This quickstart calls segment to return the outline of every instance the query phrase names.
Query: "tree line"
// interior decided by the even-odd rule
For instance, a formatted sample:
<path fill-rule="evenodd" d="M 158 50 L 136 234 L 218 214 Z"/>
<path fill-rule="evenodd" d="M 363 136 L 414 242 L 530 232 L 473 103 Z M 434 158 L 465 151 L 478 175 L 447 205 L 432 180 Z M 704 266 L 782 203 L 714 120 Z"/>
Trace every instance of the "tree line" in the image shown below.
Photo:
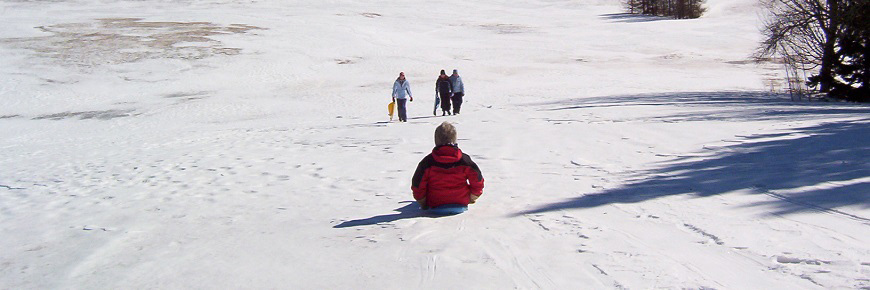
<path fill-rule="evenodd" d="M 641 14 L 657 16 L 672 17 L 678 19 L 683 19 L 698 18 L 703 14 L 705 10 L 702 6 L 703 0 L 626 0 L 625 5 L 629 13 L 636 14 Z"/>

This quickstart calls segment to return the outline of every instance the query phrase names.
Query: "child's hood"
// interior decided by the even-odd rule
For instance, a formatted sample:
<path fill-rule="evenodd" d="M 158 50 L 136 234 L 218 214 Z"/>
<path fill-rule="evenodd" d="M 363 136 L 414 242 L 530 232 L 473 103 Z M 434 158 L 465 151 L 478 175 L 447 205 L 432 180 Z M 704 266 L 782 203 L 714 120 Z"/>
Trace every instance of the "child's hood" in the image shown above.
<path fill-rule="evenodd" d="M 453 163 L 457 162 L 461 159 L 463 154 L 461 150 L 455 145 L 442 145 L 434 148 L 431 154 L 435 161 L 439 163 Z"/>

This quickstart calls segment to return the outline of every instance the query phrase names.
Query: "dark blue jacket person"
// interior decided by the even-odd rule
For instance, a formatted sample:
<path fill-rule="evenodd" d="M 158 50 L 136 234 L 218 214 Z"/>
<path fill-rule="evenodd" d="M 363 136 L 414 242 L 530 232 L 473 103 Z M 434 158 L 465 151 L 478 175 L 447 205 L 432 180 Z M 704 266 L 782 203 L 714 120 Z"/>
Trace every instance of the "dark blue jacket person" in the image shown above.
<path fill-rule="evenodd" d="M 441 100 L 442 116 L 446 115 L 451 114 L 451 106 L 450 102 L 453 91 L 453 87 L 448 76 L 446 74 L 444 70 L 441 70 L 438 78 L 436 81 L 436 93 L 440 95 Z"/>

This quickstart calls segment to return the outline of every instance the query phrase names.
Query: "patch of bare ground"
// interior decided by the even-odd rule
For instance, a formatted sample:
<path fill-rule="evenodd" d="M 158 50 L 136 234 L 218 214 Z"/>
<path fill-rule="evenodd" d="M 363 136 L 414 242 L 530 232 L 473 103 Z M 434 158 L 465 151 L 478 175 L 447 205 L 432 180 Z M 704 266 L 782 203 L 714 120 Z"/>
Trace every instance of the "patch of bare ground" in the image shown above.
<path fill-rule="evenodd" d="M 529 33 L 535 31 L 530 27 L 521 25 L 513 24 L 505 24 L 499 23 L 497 24 L 484 24 L 479 26 L 482 28 L 494 32 L 498 34 L 512 34 Z"/>
<path fill-rule="evenodd" d="M 149 59 L 161 58 L 184 59 L 200 59 L 217 55 L 235 55 L 241 52 L 241 48 L 225 47 L 221 41 L 211 38 L 216 35 L 241 34 L 264 28 L 241 24 L 221 25 L 209 22 L 154 22 L 144 21 L 140 18 L 102 18 L 89 23 L 70 23 L 35 27 L 47 34 L 46 36 L 0 39 L 0 44 L 32 50 L 42 57 L 56 61 L 63 65 L 82 67 L 92 67 L 100 65 L 126 63 Z"/>
<path fill-rule="evenodd" d="M 108 120 L 116 118 L 132 116 L 133 115 L 132 110 L 106 110 L 104 111 L 94 111 L 72 112 L 65 112 L 53 114 L 45 115 L 33 118 L 35 120 L 41 120 L 45 119 L 56 120 L 60 120 L 70 118 L 78 118 L 83 120 L 88 119 Z"/>

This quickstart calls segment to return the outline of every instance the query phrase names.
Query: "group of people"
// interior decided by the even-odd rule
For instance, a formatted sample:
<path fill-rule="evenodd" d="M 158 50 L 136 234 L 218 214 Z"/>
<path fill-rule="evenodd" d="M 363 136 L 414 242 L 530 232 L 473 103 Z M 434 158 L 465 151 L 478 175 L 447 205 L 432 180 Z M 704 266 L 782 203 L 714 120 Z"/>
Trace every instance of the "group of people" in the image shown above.
<path fill-rule="evenodd" d="M 443 68 L 435 83 L 436 99 L 436 104 L 432 114 L 437 116 L 438 102 L 442 111 L 442 116 L 459 114 L 463 100 L 464 92 L 464 84 L 457 69 L 454 69 L 452 75 L 448 76 Z M 392 100 L 397 104 L 399 121 L 402 122 L 407 122 L 407 112 L 406 107 L 408 101 L 413 102 L 413 98 L 409 82 L 406 80 L 404 72 L 400 72 L 399 76 L 394 83 L 392 94 Z"/>
<path fill-rule="evenodd" d="M 446 75 L 445 70 L 441 70 L 438 78 L 436 81 L 435 91 L 440 98 L 442 112 L 442 116 L 446 115 L 459 114 L 462 102 L 462 98 L 464 95 L 464 85 L 457 69 L 454 69 L 452 75 L 448 76 Z M 437 107 L 433 111 L 433 115 L 437 115 Z M 453 109 L 451 114 L 451 101 L 453 105 Z"/>

